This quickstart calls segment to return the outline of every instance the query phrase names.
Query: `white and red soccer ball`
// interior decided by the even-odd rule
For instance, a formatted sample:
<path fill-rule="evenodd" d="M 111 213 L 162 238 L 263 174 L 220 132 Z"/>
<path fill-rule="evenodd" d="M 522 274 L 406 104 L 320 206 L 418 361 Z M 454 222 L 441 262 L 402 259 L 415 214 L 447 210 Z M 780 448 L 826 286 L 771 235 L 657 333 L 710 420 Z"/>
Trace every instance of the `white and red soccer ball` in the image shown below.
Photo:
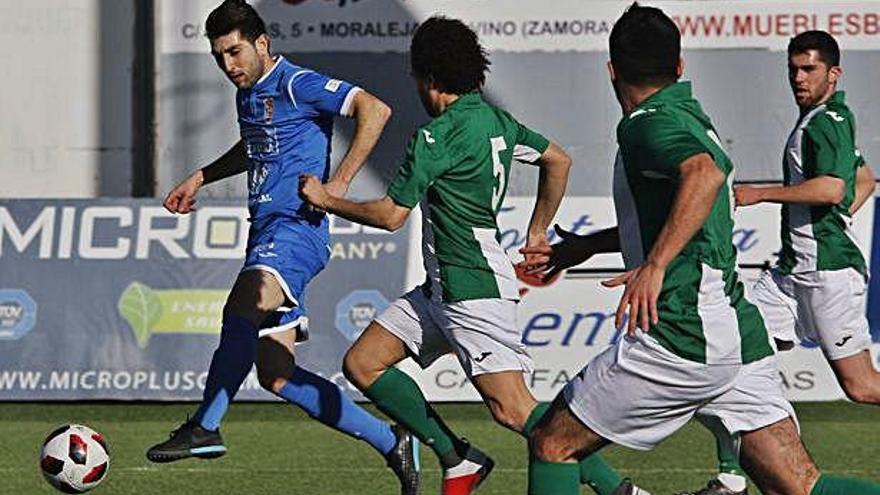
<path fill-rule="evenodd" d="M 40 468 L 47 481 L 60 491 L 67 493 L 83 493 L 97 486 L 106 476 L 109 466 L 109 454 L 106 442 L 102 435 L 84 425 L 69 424 L 60 427 L 48 435 L 42 446 L 40 457 Z"/>

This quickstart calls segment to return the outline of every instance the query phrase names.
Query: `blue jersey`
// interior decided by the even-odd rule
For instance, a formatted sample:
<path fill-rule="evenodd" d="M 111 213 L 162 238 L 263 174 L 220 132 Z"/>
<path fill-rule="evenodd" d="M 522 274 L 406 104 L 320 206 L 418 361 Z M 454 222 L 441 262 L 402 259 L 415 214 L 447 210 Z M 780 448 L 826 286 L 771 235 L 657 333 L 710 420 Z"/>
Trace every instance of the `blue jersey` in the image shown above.
<path fill-rule="evenodd" d="M 249 211 L 253 227 L 259 229 L 276 219 L 285 218 L 312 226 L 326 243 L 329 238 L 326 215 L 310 211 L 298 195 L 298 183 L 300 174 L 313 174 L 327 181 L 329 171 L 333 118 L 338 115 L 348 115 L 357 88 L 350 84 L 292 64 L 282 57 L 278 57 L 276 65 L 250 89 L 238 91 L 236 98 L 241 137 L 245 145 L 248 162 Z"/>

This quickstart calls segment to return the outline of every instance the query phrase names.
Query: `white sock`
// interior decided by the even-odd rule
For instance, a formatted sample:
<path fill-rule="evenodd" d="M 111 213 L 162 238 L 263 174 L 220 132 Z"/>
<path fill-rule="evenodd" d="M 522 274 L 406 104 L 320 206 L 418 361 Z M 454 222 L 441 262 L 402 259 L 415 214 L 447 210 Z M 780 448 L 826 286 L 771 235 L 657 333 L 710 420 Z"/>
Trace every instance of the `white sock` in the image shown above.
<path fill-rule="evenodd" d="M 462 462 L 452 467 L 445 470 L 444 474 L 444 478 L 453 478 L 472 474 L 478 471 L 483 467 L 481 465 L 465 458 Z"/>
<path fill-rule="evenodd" d="M 746 478 L 740 475 L 728 473 L 719 473 L 717 479 L 725 486 L 729 489 L 736 492 L 744 491 L 747 487 L 747 482 Z"/>

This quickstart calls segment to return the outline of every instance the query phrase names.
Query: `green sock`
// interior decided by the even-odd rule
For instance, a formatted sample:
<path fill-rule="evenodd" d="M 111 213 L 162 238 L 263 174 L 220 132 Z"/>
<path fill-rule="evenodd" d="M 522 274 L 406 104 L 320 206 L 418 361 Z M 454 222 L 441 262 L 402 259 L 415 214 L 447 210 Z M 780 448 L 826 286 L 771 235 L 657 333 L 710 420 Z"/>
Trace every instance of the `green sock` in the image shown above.
<path fill-rule="evenodd" d="M 698 420 L 713 434 L 716 440 L 716 450 L 719 463 L 719 472 L 744 477 L 744 471 L 739 463 L 741 439 L 739 434 L 731 434 L 718 418 L 711 416 L 698 416 Z"/>
<path fill-rule="evenodd" d="M 857 479 L 833 476 L 821 475 L 812 490 L 810 495 L 880 495 L 880 485 L 873 483 Z"/>
<path fill-rule="evenodd" d="M 579 464 L 580 472 L 580 483 L 589 485 L 598 495 L 611 495 L 623 481 L 620 475 L 597 453 L 584 458 Z M 522 434 L 527 437 L 531 432 L 544 414 L 550 407 L 550 403 L 539 403 L 531 412 L 525 423 Z"/>
<path fill-rule="evenodd" d="M 363 392 L 381 411 L 404 426 L 437 454 L 443 467 L 449 467 L 461 461 L 459 453 L 462 442 L 453 434 L 427 402 L 417 384 L 406 374 L 394 367 L 390 367 L 369 387 Z"/>
<path fill-rule="evenodd" d="M 550 405 L 549 403 L 538 403 L 533 409 L 526 420 L 521 433 L 524 437 L 528 438 L 534 428 L 543 416 L 545 412 L 549 409 Z"/>
<path fill-rule="evenodd" d="M 596 452 L 580 461 L 579 465 L 580 473 L 580 482 L 587 485 L 591 488 L 599 495 L 611 495 L 619 486 L 623 481 L 622 477 Z"/>
<path fill-rule="evenodd" d="M 558 463 L 542 461 L 537 459 L 531 459 L 529 463 L 528 482 L 528 495 L 578 495 L 580 488 L 578 477 L 578 466 L 573 463 Z"/>

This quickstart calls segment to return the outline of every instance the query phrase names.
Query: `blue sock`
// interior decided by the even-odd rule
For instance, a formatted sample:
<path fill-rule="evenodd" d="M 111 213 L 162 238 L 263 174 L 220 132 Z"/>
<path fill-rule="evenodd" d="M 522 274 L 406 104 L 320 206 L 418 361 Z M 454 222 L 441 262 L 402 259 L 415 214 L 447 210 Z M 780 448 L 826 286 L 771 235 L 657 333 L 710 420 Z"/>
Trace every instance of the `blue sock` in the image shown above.
<path fill-rule="evenodd" d="M 292 375 L 278 393 L 281 397 L 303 409 L 313 418 L 328 426 L 358 439 L 364 440 L 383 455 L 389 453 L 396 444 L 396 438 L 388 423 L 381 421 L 359 406 L 335 384 L 309 371 L 297 366 Z"/>
<path fill-rule="evenodd" d="M 193 419 L 207 430 L 217 430 L 230 402 L 252 368 L 255 359 L 258 336 L 258 329 L 250 322 L 239 316 L 224 316 L 220 343 L 213 356 L 209 370 L 202 402 Z"/>

